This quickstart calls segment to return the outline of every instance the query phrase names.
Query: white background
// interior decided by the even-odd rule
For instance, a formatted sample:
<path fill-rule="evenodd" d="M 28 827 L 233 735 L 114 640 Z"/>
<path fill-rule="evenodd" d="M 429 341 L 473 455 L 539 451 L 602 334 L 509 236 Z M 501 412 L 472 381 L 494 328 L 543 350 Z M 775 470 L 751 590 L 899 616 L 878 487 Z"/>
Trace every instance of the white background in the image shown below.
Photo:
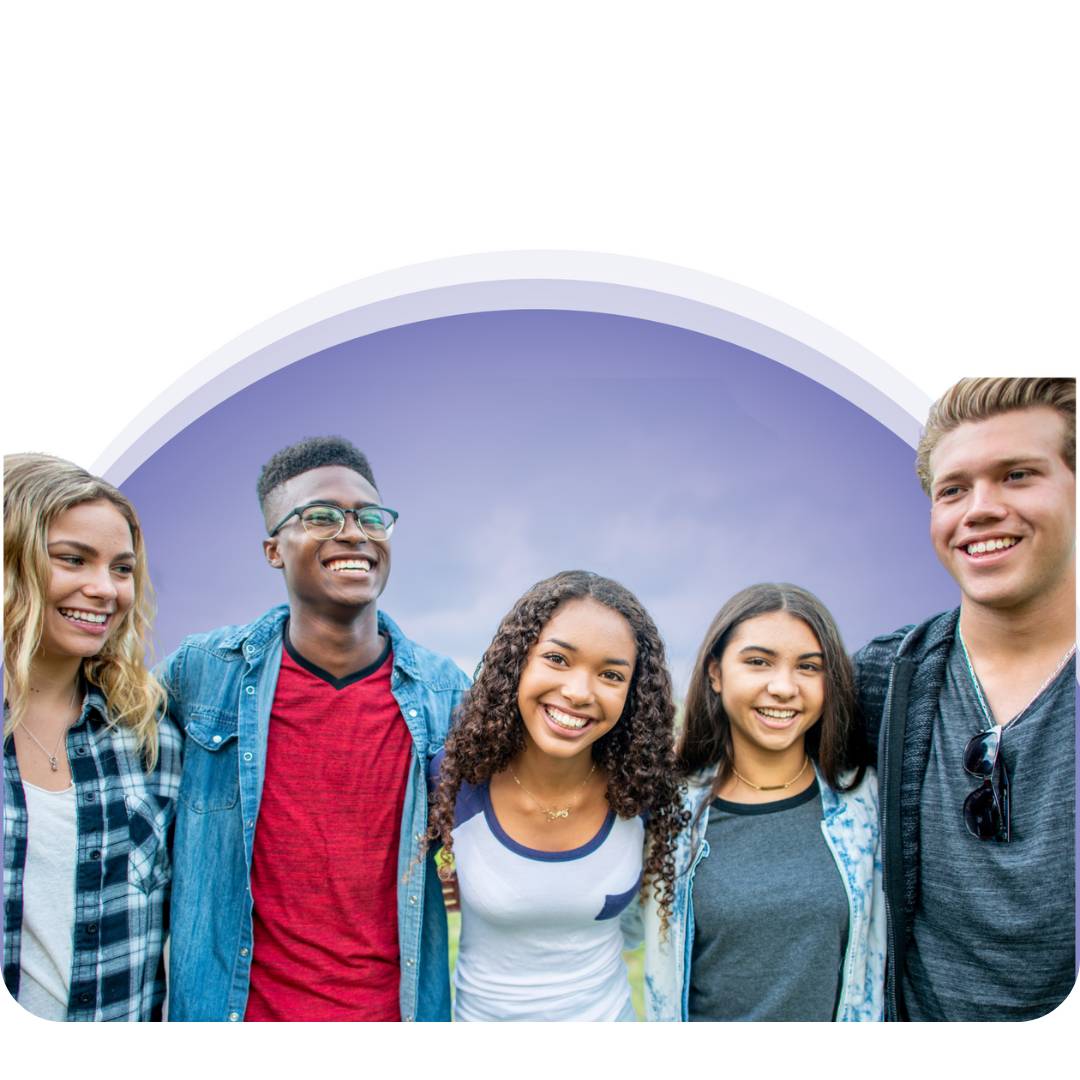
<path fill-rule="evenodd" d="M 97 3 L 11 5 L 5 10 L 0 76 L 4 104 L 2 451 L 47 450 L 92 466 L 118 432 L 184 371 L 253 325 L 328 289 L 392 268 L 456 255 L 516 249 L 581 250 L 647 257 L 707 272 L 769 294 L 831 325 L 907 375 L 931 398 L 962 374 L 1075 374 L 1080 217 L 1078 213 L 1076 21 L 1069 3 L 559 3 Z M 528 1076 L 622 1067 L 685 1072 L 821 1068 L 922 1070 L 908 1054 L 994 1071 L 1059 1039 L 1079 1014 L 1075 998 L 1050 1020 L 995 1034 L 989 1059 L 956 1030 L 786 1034 L 649 1031 L 529 1034 L 325 1031 L 317 1043 L 353 1070 L 394 1068 L 486 1071 Z M 238 1054 L 248 1067 L 312 1064 L 312 1032 L 206 1032 L 79 1033 L 26 1020 L 3 1000 L 4 1051 L 40 1065 L 63 1042 L 55 1071 L 192 1073 L 192 1056 Z M 88 1063 L 84 1047 L 106 1044 L 97 1067 Z"/>

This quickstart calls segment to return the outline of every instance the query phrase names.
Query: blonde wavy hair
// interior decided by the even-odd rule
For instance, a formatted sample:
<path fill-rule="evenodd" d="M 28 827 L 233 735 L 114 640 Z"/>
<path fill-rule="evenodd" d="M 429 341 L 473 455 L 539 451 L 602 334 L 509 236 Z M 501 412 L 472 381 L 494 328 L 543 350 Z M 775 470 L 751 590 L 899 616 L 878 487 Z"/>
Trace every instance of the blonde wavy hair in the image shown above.
<path fill-rule="evenodd" d="M 26 709 L 32 663 L 41 643 L 48 586 L 51 574 L 47 545 L 48 531 L 58 515 L 81 503 L 103 500 L 113 503 L 130 525 L 134 554 L 134 601 L 97 655 L 83 659 L 81 672 L 86 681 L 101 690 L 105 698 L 109 723 L 131 728 L 149 771 L 156 765 L 158 750 L 157 720 L 165 704 L 165 691 L 145 665 L 154 607 L 143 538 L 134 506 L 114 486 L 65 460 L 42 454 L 17 454 L 4 457 L 4 683 L 7 712 L 4 727 L 4 740 L 18 727 Z"/>

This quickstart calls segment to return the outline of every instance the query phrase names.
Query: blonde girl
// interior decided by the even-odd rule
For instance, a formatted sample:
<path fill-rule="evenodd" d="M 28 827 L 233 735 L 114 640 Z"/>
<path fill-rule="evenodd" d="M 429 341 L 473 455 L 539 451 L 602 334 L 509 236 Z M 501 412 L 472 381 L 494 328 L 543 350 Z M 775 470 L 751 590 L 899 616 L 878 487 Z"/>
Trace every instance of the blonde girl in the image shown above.
<path fill-rule="evenodd" d="M 134 507 L 115 487 L 66 461 L 37 453 L 4 458 L 4 557 L 5 985 L 31 1013 L 53 1020 L 159 1020 L 164 993 L 162 954 L 170 865 L 167 843 L 179 783 L 180 736 L 164 715 L 164 693 L 144 663 L 150 628 L 150 588 L 142 533 Z"/>

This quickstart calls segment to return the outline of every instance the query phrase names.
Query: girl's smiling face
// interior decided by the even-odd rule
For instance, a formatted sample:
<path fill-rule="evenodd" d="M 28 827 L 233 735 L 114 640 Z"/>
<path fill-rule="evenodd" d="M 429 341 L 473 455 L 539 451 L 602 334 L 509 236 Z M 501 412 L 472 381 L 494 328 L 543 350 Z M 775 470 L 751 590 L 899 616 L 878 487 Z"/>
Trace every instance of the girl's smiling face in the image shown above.
<path fill-rule="evenodd" d="M 820 719 L 825 701 L 824 661 L 820 642 L 806 623 L 785 611 L 776 611 L 745 620 L 733 629 L 720 659 L 712 659 L 707 666 L 711 688 L 721 696 L 723 707 L 729 720 L 736 761 L 740 753 L 781 752 L 803 742 L 806 732 Z"/>
<path fill-rule="evenodd" d="M 136 559 L 130 526 L 127 520 L 114 504 L 104 499 L 78 504 L 57 515 L 48 529 L 47 544 L 50 569 L 41 642 L 38 652 L 48 658 L 91 657 L 99 653 L 133 604 L 135 591 L 134 575 Z"/>
<path fill-rule="evenodd" d="M 525 728 L 527 743 L 545 754 L 562 758 L 571 758 L 583 752 L 617 724 L 625 706 L 636 659 L 636 643 L 630 625 L 621 614 L 589 598 L 571 600 L 557 608 L 530 649 L 519 679 L 517 704 Z"/>

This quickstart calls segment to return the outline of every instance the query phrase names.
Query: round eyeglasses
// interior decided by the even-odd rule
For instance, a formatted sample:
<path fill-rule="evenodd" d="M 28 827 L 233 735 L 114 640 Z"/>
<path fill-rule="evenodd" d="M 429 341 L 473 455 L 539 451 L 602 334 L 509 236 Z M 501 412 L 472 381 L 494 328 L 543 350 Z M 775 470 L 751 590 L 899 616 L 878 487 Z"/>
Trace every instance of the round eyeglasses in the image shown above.
<path fill-rule="evenodd" d="M 274 537 L 293 516 L 298 516 L 307 533 L 319 540 L 335 539 L 344 529 L 347 515 L 352 514 L 359 530 L 370 541 L 385 541 L 390 537 L 399 516 L 398 512 L 389 508 L 372 505 L 347 509 L 331 503 L 314 502 L 292 509 L 269 533 L 269 537 Z"/>

